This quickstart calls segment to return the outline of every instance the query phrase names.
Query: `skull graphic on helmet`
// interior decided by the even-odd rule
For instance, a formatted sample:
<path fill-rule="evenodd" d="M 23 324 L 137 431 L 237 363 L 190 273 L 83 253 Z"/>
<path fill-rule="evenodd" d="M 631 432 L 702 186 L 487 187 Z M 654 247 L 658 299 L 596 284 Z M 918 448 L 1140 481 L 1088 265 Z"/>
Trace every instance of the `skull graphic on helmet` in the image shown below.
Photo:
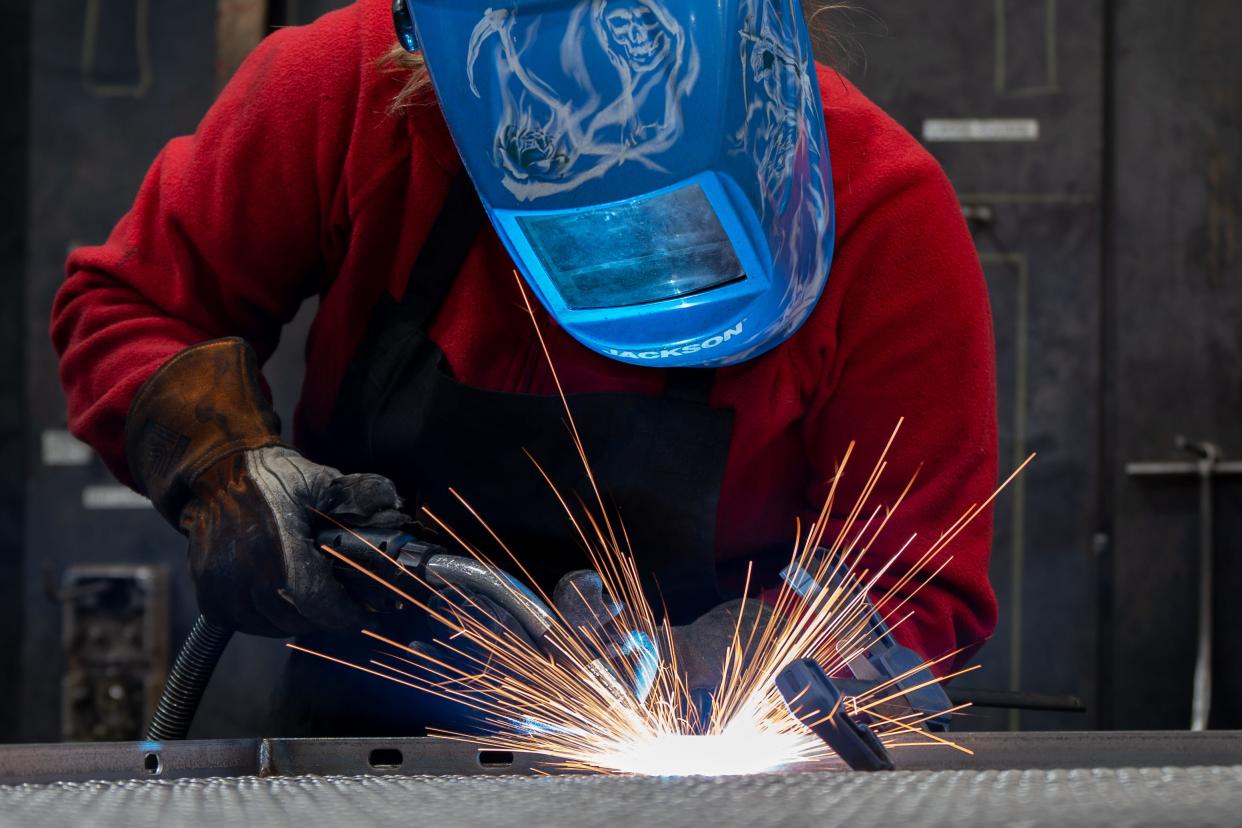
<path fill-rule="evenodd" d="M 578 0 L 566 14 L 558 49 L 551 42 L 555 35 L 539 28 L 544 15 L 489 8 L 472 31 L 467 58 L 468 76 L 474 96 L 482 97 L 476 82 L 476 70 L 490 65 L 494 70 L 496 128 L 493 161 L 504 173 L 504 186 L 521 201 L 567 192 L 627 162 L 642 163 L 669 150 L 681 135 L 684 123 L 680 104 L 693 88 L 699 72 L 698 50 L 661 0 Z M 605 69 L 610 63 L 616 75 Z"/>
<path fill-rule="evenodd" d="M 635 75 L 643 74 L 661 65 L 669 54 L 672 42 L 670 32 L 652 5 L 644 0 L 605 0 L 602 4 L 602 15 L 611 49 L 617 57 L 621 57 Z"/>

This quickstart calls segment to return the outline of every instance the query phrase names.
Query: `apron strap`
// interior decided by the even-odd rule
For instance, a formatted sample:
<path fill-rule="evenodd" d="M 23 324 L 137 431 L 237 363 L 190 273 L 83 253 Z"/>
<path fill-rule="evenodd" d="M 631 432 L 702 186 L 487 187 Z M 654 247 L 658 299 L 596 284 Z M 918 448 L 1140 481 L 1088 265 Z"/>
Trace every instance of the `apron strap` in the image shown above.
<path fill-rule="evenodd" d="M 668 399 L 708 406 L 716 377 L 716 370 L 709 368 L 676 368 L 667 370 L 667 382 L 664 397 Z"/>
<path fill-rule="evenodd" d="M 486 219 L 484 210 L 464 169 L 457 174 L 411 270 L 405 291 L 399 301 L 394 302 L 383 292 L 372 311 L 365 335 L 342 377 L 329 432 L 333 437 L 313 446 L 318 457 L 349 471 L 361 464 L 369 468 L 376 462 L 371 449 L 373 414 L 382 410 L 386 400 L 401 383 L 414 353 L 426 344 L 425 328 L 438 311 L 471 250 Z"/>
<path fill-rule="evenodd" d="M 404 294 L 398 304 L 399 316 L 403 323 L 424 329 L 441 306 L 466 260 L 486 220 L 485 212 L 469 177 L 463 168 L 456 176 L 412 268 Z"/>

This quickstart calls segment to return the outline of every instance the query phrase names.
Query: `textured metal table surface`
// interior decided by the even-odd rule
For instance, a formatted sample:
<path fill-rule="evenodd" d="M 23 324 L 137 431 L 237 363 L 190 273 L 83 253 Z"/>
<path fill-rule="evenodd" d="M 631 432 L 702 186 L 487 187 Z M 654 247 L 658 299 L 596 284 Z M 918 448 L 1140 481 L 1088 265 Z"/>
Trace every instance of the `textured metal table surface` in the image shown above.
<path fill-rule="evenodd" d="M 0 789 L 0 826 L 143 826 L 220 825 L 294 826 L 305 828 L 448 826 L 533 826 L 594 828 L 608 826 L 834 826 L 1034 826 L 1242 826 L 1242 766 L 1215 767 L 1073 770 L 895 772 L 883 774 L 823 773 L 725 779 L 647 779 L 628 777 L 283 777 L 16 786 Z"/>

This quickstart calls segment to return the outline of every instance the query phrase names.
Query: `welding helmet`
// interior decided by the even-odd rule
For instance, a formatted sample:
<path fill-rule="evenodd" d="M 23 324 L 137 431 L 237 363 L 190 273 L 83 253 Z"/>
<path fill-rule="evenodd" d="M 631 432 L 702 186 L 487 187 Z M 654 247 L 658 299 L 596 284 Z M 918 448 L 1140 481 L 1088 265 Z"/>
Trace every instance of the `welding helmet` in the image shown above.
<path fill-rule="evenodd" d="M 730 365 L 755 356 L 790 338 L 811 313 L 825 287 L 833 252 L 834 211 L 828 147 L 810 40 L 799 0 L 395 0 L 393 10 L 399 38 L 407 49 L 421 53 L 458 151 L 495 228 L 534 293 L 562 327 L 587 347 L 627 363 L 665 367 Z"/>

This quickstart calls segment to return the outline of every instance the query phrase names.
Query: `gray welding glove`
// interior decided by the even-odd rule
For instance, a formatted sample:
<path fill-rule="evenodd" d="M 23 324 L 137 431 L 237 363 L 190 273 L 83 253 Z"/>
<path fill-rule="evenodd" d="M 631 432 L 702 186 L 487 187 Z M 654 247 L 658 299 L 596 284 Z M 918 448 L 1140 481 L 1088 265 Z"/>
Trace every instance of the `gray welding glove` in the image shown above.
<path fill-rule="evenodd" d="M 393 484 L 379 475 L 348 475 L 311 461 L 280 441 L 278 419 L 263 389 L 257 359 L 245 341 L 231 337 L 196 345 L 174 356 L 147 381 L 135 397 L 126 422 L 126 456 L 137 489 L 151 498 L 158 511 L 189 538 L 189 561 L 201 611 L 211 620 L 248 633 L 276 637 L 360 626 L 364 613 L 334 577 L 332 564 L 314 545 L 315 531 L 335 520 L 354 528 L 391 528 L 408 522 Z"/>
<path fill-rule="evenodd" d="M 739 636 L 745 663 L 750 654 L 744 651 L 754 629 L 756 641 L 772 617 L 772 608 L 768 605 L 755 599 L 737 599 L 719 605 L 689 624 L 672 628 L 672 643 L 678 670 L 698 710 L 698 715 L 705 724 L 710 715 L 710 699 L 720 688 L 726 654 L 733 645 L 735 633 L 740 630 Z"/>

